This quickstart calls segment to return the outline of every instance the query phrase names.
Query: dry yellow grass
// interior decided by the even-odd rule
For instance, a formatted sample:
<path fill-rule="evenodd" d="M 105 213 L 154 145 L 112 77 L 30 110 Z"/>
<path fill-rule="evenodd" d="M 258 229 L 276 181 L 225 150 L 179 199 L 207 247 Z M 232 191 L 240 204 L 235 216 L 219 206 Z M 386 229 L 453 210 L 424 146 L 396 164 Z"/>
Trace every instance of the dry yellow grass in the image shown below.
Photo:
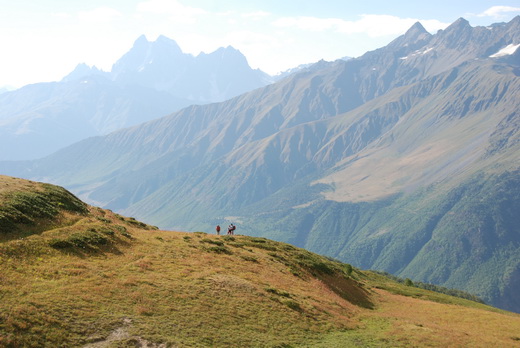
<path fill-rule="evenodd" d="M 503 347 L 519 345 L 520 316 L 504 312 L 500 313 L 457 305 L 444 304 L 394 294 L 374 287 L 373 281 L 366 274 L 355 272 L 356 281 L 337 275 L 303 273 L 298 277 L 288 265 L 272 255 L 274 251 L 265 249 L 265 244 L 287 259 L 300 253 L 299 249 L 275 242 L 258 243 L 259 248 L 252 246 L 250 237 L 236 236 L 234 241 L 226 241 L 225 237 L 190 233 L 128 229 L 133 237 L 132 241 L 92 253 L 59 251 L 51 248 L 43 248 L 43 253 L 24 259 L 3 257 L 1 264 L 0 345 L 9 346 L 14 342 L 27 344 L 38 336 L 33 346 L 51 346 L 60 342 L 66 345 L 82 345 L 103 342 L 110 336 L 114 346 L 128 346 L 137 339 L 174 346 L 240 346 L 244 347 L 283 346 L 319 346 L 326 343 L 330 346 L 436 346 L 441 347 L 488 346 L 494 343 Z M 232 254 L 208 251 L 213 244 L 207 241 L 221 242 Z M 109 335 L 124 328 L 126 334 L 119 340 Z M 29 239 L 33 244 L 46 238 L 44 234 Z M 362 297 L 371 305 L 358 305 Z"/>
<path fill-rule="evenodd" d="M 497 313 L 459 305 L 445 304 L 392 294 L 382 290 L 378 290 L 380 302 L 379 309 L 371 314 L 376 317 L 381 317 L 391 322 L 391 328 L 384 334 L 409 346 L 465 347 L 520 347 L 520 315 L 509 313 Z"/>

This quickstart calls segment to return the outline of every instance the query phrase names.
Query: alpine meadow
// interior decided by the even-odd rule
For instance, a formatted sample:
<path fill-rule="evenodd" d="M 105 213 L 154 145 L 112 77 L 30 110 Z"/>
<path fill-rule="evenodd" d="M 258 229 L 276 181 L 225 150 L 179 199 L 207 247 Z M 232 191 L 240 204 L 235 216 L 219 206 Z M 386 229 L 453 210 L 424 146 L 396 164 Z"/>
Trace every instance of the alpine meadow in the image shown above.
<path fill-rule="evenodd" d="M 463 17 L 433 35 L 418 22 L 385 46 L 356 57 L 305 65 L 274 77 L 249 67 L 245 57 L 231 46 L 194 57 L 183 53 L 175 41 L 162 36 L 152 43 L 142 35 L 108 73 L 82 64 L 60 82 L 35 84 L 0 94 L 0 347 L 34 346 L 133 347 L 298 347 L 520 346 L 520 241 L 520 15 L 510 21 L 474 27 Z M 215 226 L 237 225 L 236 235 L 215 235 Z"/>
<path fill-rule="evenodd" d="M 163 231 L 132 218 L 85 204 L 61 187 L 0 175 L 0 268 L 0 347 L 273 347 L 381 347 L 406 347 L 411 345 L 514 346 L 520 339 L 520 315 L 487 306 L 470 294 L 431 286 L 427 288 L 377 273 L 359 269 L 287 244 L 257 237 Z"/>

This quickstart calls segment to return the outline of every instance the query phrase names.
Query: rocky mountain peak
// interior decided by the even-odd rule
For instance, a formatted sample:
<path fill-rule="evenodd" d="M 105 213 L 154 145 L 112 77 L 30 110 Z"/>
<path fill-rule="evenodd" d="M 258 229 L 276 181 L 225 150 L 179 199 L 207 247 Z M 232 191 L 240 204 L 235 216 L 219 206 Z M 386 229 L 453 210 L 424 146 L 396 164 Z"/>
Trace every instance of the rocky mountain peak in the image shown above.
<path fill-rule="evenodd" d="M 198 60 L 209 61 L 219 64 L 223 63 L 237 67 L 249 66 L 246 57 L 238 50 L 231 46 L 221 47 L 215 51 L 211 53 L 207 54 L 200 54 L 197 58 Z"/>
<path fill-rule="evenodd" d="M 405 37 L 409 37 L 411 38 L 416 37 L 420 35 L 427 34 L 429 34 L 420 22 L 416 22 L 413 26 L 409 28 L 407 32 L 405 33 Z"/>
<path fill-rule="evenodd" d="M 62 79 L 62 82 L 67 82 L 82 79 L 82 78 L 94 75 L 103 75 L 107 74 L 107 73 L 100 70 L 95 66 L 90 67 L 85 63 L 79 63 L 74 70 Z"/>
<path fill-rule="evenodd" d="M 471 27 L 471 26 L 467 20 L 462 17 L 459 18 L 449 26 L 448 27 L 446 30 L 448 30 L 451 28 L 456 28 L 461 29 Z"/>
<path fill-rule="evenodd" d="M 152 46 L 159 47 L 163 47 L 167 49 L 172 53 L 177 54 L 183 54 L 182 50 L 181 49 L 175 40 L 166 37 L 162 35 L 160 35 L 152 44 Z"/>
<path fill-rule="evenodd" d="M 471 31 L 472 27 L 471 26 L 467 20 L 461 17 L 451 24 L 445 29 L 438 32 L 442 36 L 454 37 L 452 36 L 454 35 L 458 35 L 459 37 L 461 33 Z"/>
<path fill-rule="evenodd" d="M 473 29 L 467 20 L 463 18 L 459 18 L 444 30 L 439 31 L 436 40 L 436 44 L 452 49 L 456 49 L 461 50 L 473 41 L 474 38 L 472 37 Z"/>
<path fill-rule="evenodd" d="M 403 39 L 408 43 L 413 44 L 422 41 L 431 37 L 431 34 L 427 31 L 426 30 L 420 22 L 416 22 L 404 35 Z"/>
<path fill-rule="evenodd" d="M 414 47 L 422 44 L 426 41 L 430 39 L 432 36 L 423 26 L 420 22 L 416 22 L 415 24 L 406 31 L 406 33 L 396 39 L 389 44 L 388 47 L 393 48 L 397 48 L 405 46 L 409 46 Z"/>

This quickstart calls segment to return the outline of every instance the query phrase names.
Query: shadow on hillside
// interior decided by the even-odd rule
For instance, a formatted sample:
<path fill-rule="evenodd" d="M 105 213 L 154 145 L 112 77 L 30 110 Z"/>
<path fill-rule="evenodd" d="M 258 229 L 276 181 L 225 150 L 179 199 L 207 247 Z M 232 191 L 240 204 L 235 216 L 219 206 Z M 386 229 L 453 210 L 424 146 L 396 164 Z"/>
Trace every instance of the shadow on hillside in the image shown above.
<path fill-rule="evenodd" d="M 72 247 L 60 248 L 54 248 L 61 252 L 69 255 L 73 255 L 80 258 L 85 258 L 93 256 L 121 255 L 124 254 L 119 247 L 127 247 L 132 244 L 128 241 L 118 237 L 113 237 L 111 242 L 107 244 L 103 245 L 87 245 L 80 247 L 76 246 Z"/>
<path fill-rule="evenodd" d="M 361 284 L 355 280 L 351 278 L 346 278 L 342 276 L 332 275 L 322 273 L 316 276 L 333 291 L 344 299 L 348 301 L 357 306 L 369 309 L 374 309 L 375 307 L 374 303 L 370 300 L 370 294 L 367 290 L 363 288 Z"/>

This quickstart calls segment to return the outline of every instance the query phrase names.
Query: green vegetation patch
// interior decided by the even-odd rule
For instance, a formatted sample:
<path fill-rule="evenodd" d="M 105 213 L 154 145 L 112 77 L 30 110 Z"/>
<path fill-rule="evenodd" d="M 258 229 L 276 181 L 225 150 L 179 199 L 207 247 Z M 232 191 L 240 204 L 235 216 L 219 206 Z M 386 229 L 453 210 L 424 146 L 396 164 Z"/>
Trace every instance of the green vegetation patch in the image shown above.
<path fill-rule="evenodd" d="M 432 284 L 415 281 L 415 282 L 408 278 L 404 279 L 390 274 L 386 272 L 376 271 L 371 271 L 392 280 L 397 283 L 381 283 L 389 286 L 381 286 L 386 290 L 405 296 L 420 297 L 425 295 L 412 290 L 415 288 L 423 289 L 463 299 L 483 304 L 486 304 L 482 299 L 477 296 L 465 291 L 440 286 Z M 432 298 L 434 301 L 443 303 L 447 302 L 439 298 Z M 402 284 L 412 289 L 408 289 L 404 287 L 395 287 L 396 284 Z"/>
<path fill-rule="evenodd" d="M 62 211 L 66 211 L 83 215 L 88 213 L 87 205 L 66 190 L 60 187 L 48 184 L 41 184 L 39 189 L 9 191 L 4 193 L 0 197 L 0 232 L 7 233 L 18 231 L 21 225 L 35 225 L 38 219 L 53 219 Z"/>
<path fill-rule="evenodd" d="M 216 245 L 218 246 L 207 247 L 203 249 L 207 251 L 207 252 L 211 252 L 221 254 L 226 254 L 230 255 L 233 254 L 231 250 L 228 248 L 224 246 L 220 246 Z"/>
<path fill-rule="evenodd" d="M 224 246 L 224 242 L 223 242 L 219 240 L 215 240 L 207 238 L 205 238 L 200 241 L 202 243 L 206 243 L 213 244 L 219 246 Z"/>
<path fill-rule="evenodd" d="M 291 294 L 289 292 L 277 289 L 273 287 L 267 287 L 265 290 L 266 292 L 274 294 L 278 296 L 289 298 L 291 298 Z"/>
<path fill-rule="evenodd" d="M 123 217 L 117 217 L 121 220 L 125 222 L 131 226 L 146 230 L 158 230 L 158 227 L 149 225 L 140 221 L 139 221 L 132 217 L 126 219 Z"/>
<path fill-rule="evenodd" d="M 49 245 L 55 248 L 59 248 L 76 247 L 86 249 L 108 244 L 110 240 L 109 235 L 105 233 L 99 232 L 93 229 L 90 229 L 84 232 L 77 232 L 72 234 L 65 239 L 54 239 L 49 242 Z"/>

